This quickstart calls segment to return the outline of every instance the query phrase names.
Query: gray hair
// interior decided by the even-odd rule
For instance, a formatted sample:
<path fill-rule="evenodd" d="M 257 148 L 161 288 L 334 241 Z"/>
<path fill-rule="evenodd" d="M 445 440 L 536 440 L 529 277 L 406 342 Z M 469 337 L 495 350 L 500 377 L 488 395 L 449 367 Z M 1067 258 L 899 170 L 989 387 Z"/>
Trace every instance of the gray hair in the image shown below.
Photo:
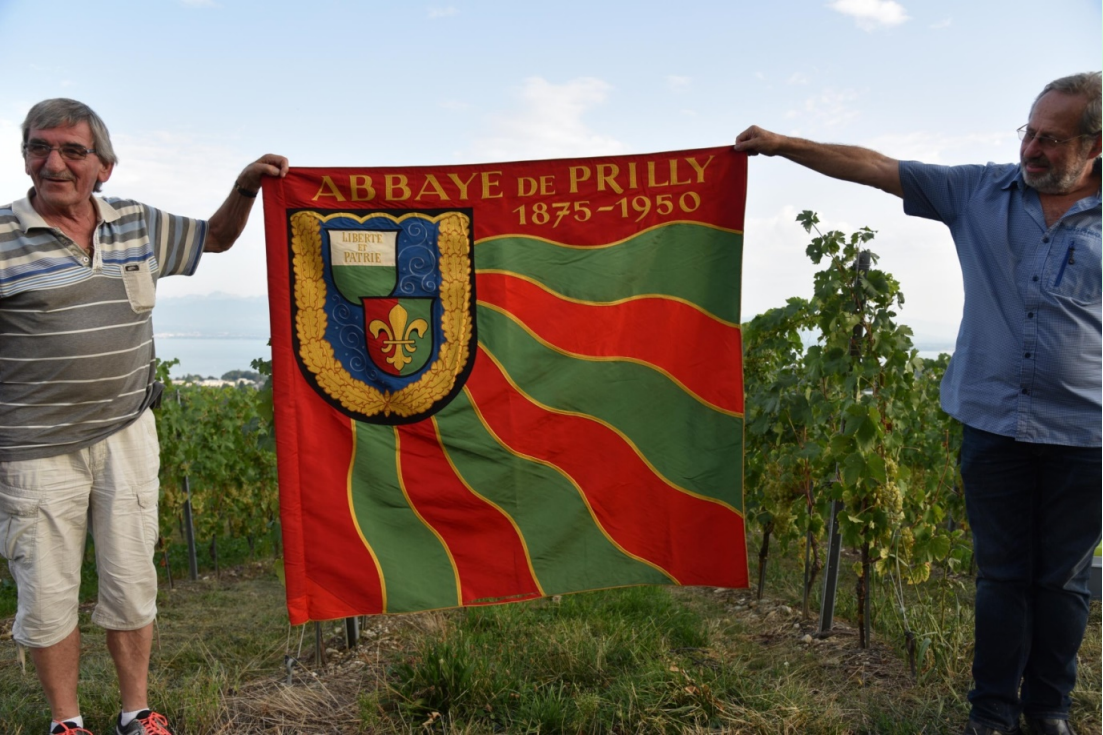
<path fill-rule="evenodd" d="M 1080 124 L 1081 135 L 1098 135 L 1103 127 L 1101 123 L 1101 76 L 1101 72 L 1086 72 L 1060 78 L 1047 84 L 1035 100 L 1034 105 L 1043 96 L 1049 92 L 1054 91 L 1069 95 L 1083 96 L 1087 103 Z"/>
<path fill-rule="evenodd" d="M 101 118 L 88 106 L 75 100 L 64 98 L 55 98 L 39 102 L 30 109 L 22 125 L 23 144 L 27 143 L 30 130 L 35 129 L 43 130 L 76 125 L 83 121 L 89 124 L 93 138 L 93 146 L 98 157 L 106 167 L 119 162 L 112 146 L 107 127 Z"/>

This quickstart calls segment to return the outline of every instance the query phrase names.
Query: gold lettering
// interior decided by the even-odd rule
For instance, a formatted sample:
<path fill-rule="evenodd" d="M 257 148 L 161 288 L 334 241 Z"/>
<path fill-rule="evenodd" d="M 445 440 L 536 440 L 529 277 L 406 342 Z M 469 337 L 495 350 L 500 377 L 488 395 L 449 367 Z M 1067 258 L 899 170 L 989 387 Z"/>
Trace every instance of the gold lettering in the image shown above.
<path fill-rule="evenodd" d="M 355 252 L 347 251 L 343 253 L 345 264 L 355 263 L 380 264 L 383 262 L 380 254 L 375 252 Z"/>
<path fill-rule="evenodd" d="M 354 201 L 370 201 L 374 199 L 376 193 L 372 185 L 371 177 L 367 175 L 350 175 L 350 198 Z"/>
<path fill-rule="evenodd" d="M 361 231 L 340 231 L 341 242 L 346 243 L 384 243 L 382 234 L 377 232 Z"/>
<path fill-rule="evenodd" d="M 669 180 L 666 182 L 657 182 L 655 176 L 655 161 L 647 161 L 648 179 L 648 186 L 652 188 L 656 187 L 669 186 L 670 184 Z"/>
<path fill-rule="evenodd" d="M 570 182 L 569 193 L 578 193 L 578 183 L 589 180 L 591 174 L 588 168 L 584 166 L 571 166 L 569 169 L 569 178 Z"/>
<path fill-rule="evenodd" d="M 629 183 L 628 188 L 633 189 L 638 188 L 637 183 L 636 162 L 633 161 L 628 163 L 629 177 Z"/>
<path fill-rule="evenodd" d="M 482 190 L 482 199 L 497 198 L 502 198 L 503 194 L 499 191 L 495 193 L 490 190 L 500 186 L 500 180 L 496 178 L 491 180 L 491 176 L 500 176 L 502 171 L 488 171 L 486 172 L 481 172 Z"/>
<path fill-rule="evenodd" d="M 429 194 L 433 194 L 443 201 L 449 200 L 449 197 L 433 174 L 427 174 L 425 182 L 415 198 L 419 200 L 423 198 L 423 195 Z M 433 191 L 426 191 L 431 186 Z"/>
<path fill-rule="evenodd" d="M 537 182 L 535 178 L 529 177 L 519 177 L 517 180 L 518 188 L 517 195 L 520 197 L 528 197 L 534 195 L 537 191 Z"/>
<path fill-rule="evenodd" d="M 554 176 L 550 175 L 540 176 L 540 192 L 542 196 L 555 195 L 554 184 Z"/>
<path fill-rule="evenodd" d="M 386 199 L 392 201 L 399 201 L 409 199 L 412 193 L 408 186 L 408 180 L 405 175 L 397 174 L 385 174 L 386 195 Z M 400 192 L 400 196 L 395 194 Z"/>
<path fill-rule="evenodd" d="M 597 191 L 605 191 L 605 184 L 608 183 L 610 188 L 616 193 L 623 193 L 623 189 L 617 184 L 615 179 L 619 172 L 619 167 L 614 164 L 597 164 Z"/>
<path fill-rule="evenodd" d="M 470 177 L 465 181 L 461 181 L 459 177 L 455 174 L 450 173 L 448 175 L 451 180 L 456 184 L 459 189 L 459 198 L 463 200 L 468 199 L 468 187 L 472 180 L 476 177 L 477 173 L 472 173 Z"/>
<path fill-rule="evenodd" d="M 678 170 L 677 166 L 678 162 L 677 159 L 669 159 L 670 173 L 670 185 L 686 185 L 692 183 L 689 179 L 684 181 L 678 180 Z"/>
<path fill-rule="evenodd" d="M 316 201 L 322 197 L 334 197 L 338 201 L 342 202 L 346 200 L 332 180 L 329 176 L 324 176 L 319 189 L 312 199 L 312 201 Z M 328 187 L 328 193 L 325 192 Z"/>
<path fill-rule="evenodd" d="M 704 183 L 704 174 L 705 168 L 710 164 L 714 157 L 710 155 L 707 161 L 702 165 L 698 165 L 695 159 L 691 157 L 686 159 L 697 173 L 697 183 Z"/>

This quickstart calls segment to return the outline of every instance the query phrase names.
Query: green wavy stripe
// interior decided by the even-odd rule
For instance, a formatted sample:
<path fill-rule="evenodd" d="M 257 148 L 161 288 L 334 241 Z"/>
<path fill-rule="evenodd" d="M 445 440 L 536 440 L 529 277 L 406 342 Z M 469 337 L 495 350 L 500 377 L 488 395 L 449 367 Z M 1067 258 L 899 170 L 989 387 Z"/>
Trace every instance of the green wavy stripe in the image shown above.
<path fill-rule="evenodd" d="M 395 427 L 358 423 L 355 428 L 355 451 L 352 482 L 352 503 L 356 519 L 365 538 L 375 553 L 382 569 L 387 597 L 387 612 L 401 612 L 453 607 L 459 604 L 455 572 L 446 551 L 440 542 L 411 509 L 399 483 L 396 461 L 396 434 Z"/>
<path fill-rule="evenodd" d="M 602 302 L 613 301 L 642 294 L 663 294 L 686 300 L 699 306 L 712 315 L 736 324 L 740 323 L 740 298 L 742 235 L 691 223 L 678 223 L 652 229 L 613 246 L 593 248 L 570 247 L 523 237 L 512 237 L 478 241 L 475 250 L 475 265 L 478 270 L 503 270 L 525 275 L 570 298 Z M 714 276 L 719 273 L 728 274 L 723 280 Z"/>
<path fill-rule="evenodd" d="M 742 512 L 742 419 L 715 411 L 697 400 L 664 375 L 644 365 L 630 362 L 591 361 L 569 357 L 537 342 L 511 318 L 491 308 L 479 306 L 477 314 L 479 341 L 498 359 L 513 382 L 534 399 L 554 409 L 585 414 L 605 421 L 626 436 L 663 477 L 682 488 L 726 503 Z"/>
<path fill-rule="evenodd" d="M 655 568 L 631 557 L 616 547 L 597 526 L 578 490 L 563 474 L 544 464 L 520 457 L 503 447 L 487 429 L 473 408 L 467 392 L 462 392 L 436 416 L 448 455 L 459 473 L 471 488 L 497 505 L 514 520 L 522 534 L 540 585 L 547 595 L 633 584 L 669 584 L 672 580 Z"/>

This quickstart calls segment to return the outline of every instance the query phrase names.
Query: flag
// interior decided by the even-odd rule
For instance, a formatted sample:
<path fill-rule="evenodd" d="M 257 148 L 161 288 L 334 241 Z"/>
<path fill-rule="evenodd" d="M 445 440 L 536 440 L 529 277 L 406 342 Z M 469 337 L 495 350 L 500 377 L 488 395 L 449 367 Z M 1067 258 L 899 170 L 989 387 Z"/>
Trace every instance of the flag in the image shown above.
<path fill-rule="evenodd" d="M 501 603 L 592 589 L 645 584 L 747 586 L 742 493 L 743 399 L 739 308 L 746 157 L 726 147 L 642 155 L 456 166 L 377 168 L 292 168 L 285 179 L 264 179 L 264 196 L 284 568 L 291 622 Z"/>

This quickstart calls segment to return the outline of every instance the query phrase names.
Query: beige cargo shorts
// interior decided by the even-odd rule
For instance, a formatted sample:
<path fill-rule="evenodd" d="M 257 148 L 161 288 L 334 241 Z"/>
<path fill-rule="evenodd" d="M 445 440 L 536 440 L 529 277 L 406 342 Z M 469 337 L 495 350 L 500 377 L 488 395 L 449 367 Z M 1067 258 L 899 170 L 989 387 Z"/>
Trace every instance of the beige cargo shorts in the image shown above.
<path fill-rule="evenodd" d="M 18 589 L 18 603 L 12 638 L 26 647 L 48 647 L 65 639 L 77 625 L 81 565 L 89 529 L 94 540 L 99 581 L 98 600 L 92 616 L 93 623 L 110 630 L 136 630 L 150 623 L 156 616 L 157 576 L 153 558 L 158 532 L 157 516 L 159 453 L 154 416 L 148 409 L 134 423 L 93 446 L 68 454 L 41 459 L 0 462 L 0 555 L 6 558 Z"/>

